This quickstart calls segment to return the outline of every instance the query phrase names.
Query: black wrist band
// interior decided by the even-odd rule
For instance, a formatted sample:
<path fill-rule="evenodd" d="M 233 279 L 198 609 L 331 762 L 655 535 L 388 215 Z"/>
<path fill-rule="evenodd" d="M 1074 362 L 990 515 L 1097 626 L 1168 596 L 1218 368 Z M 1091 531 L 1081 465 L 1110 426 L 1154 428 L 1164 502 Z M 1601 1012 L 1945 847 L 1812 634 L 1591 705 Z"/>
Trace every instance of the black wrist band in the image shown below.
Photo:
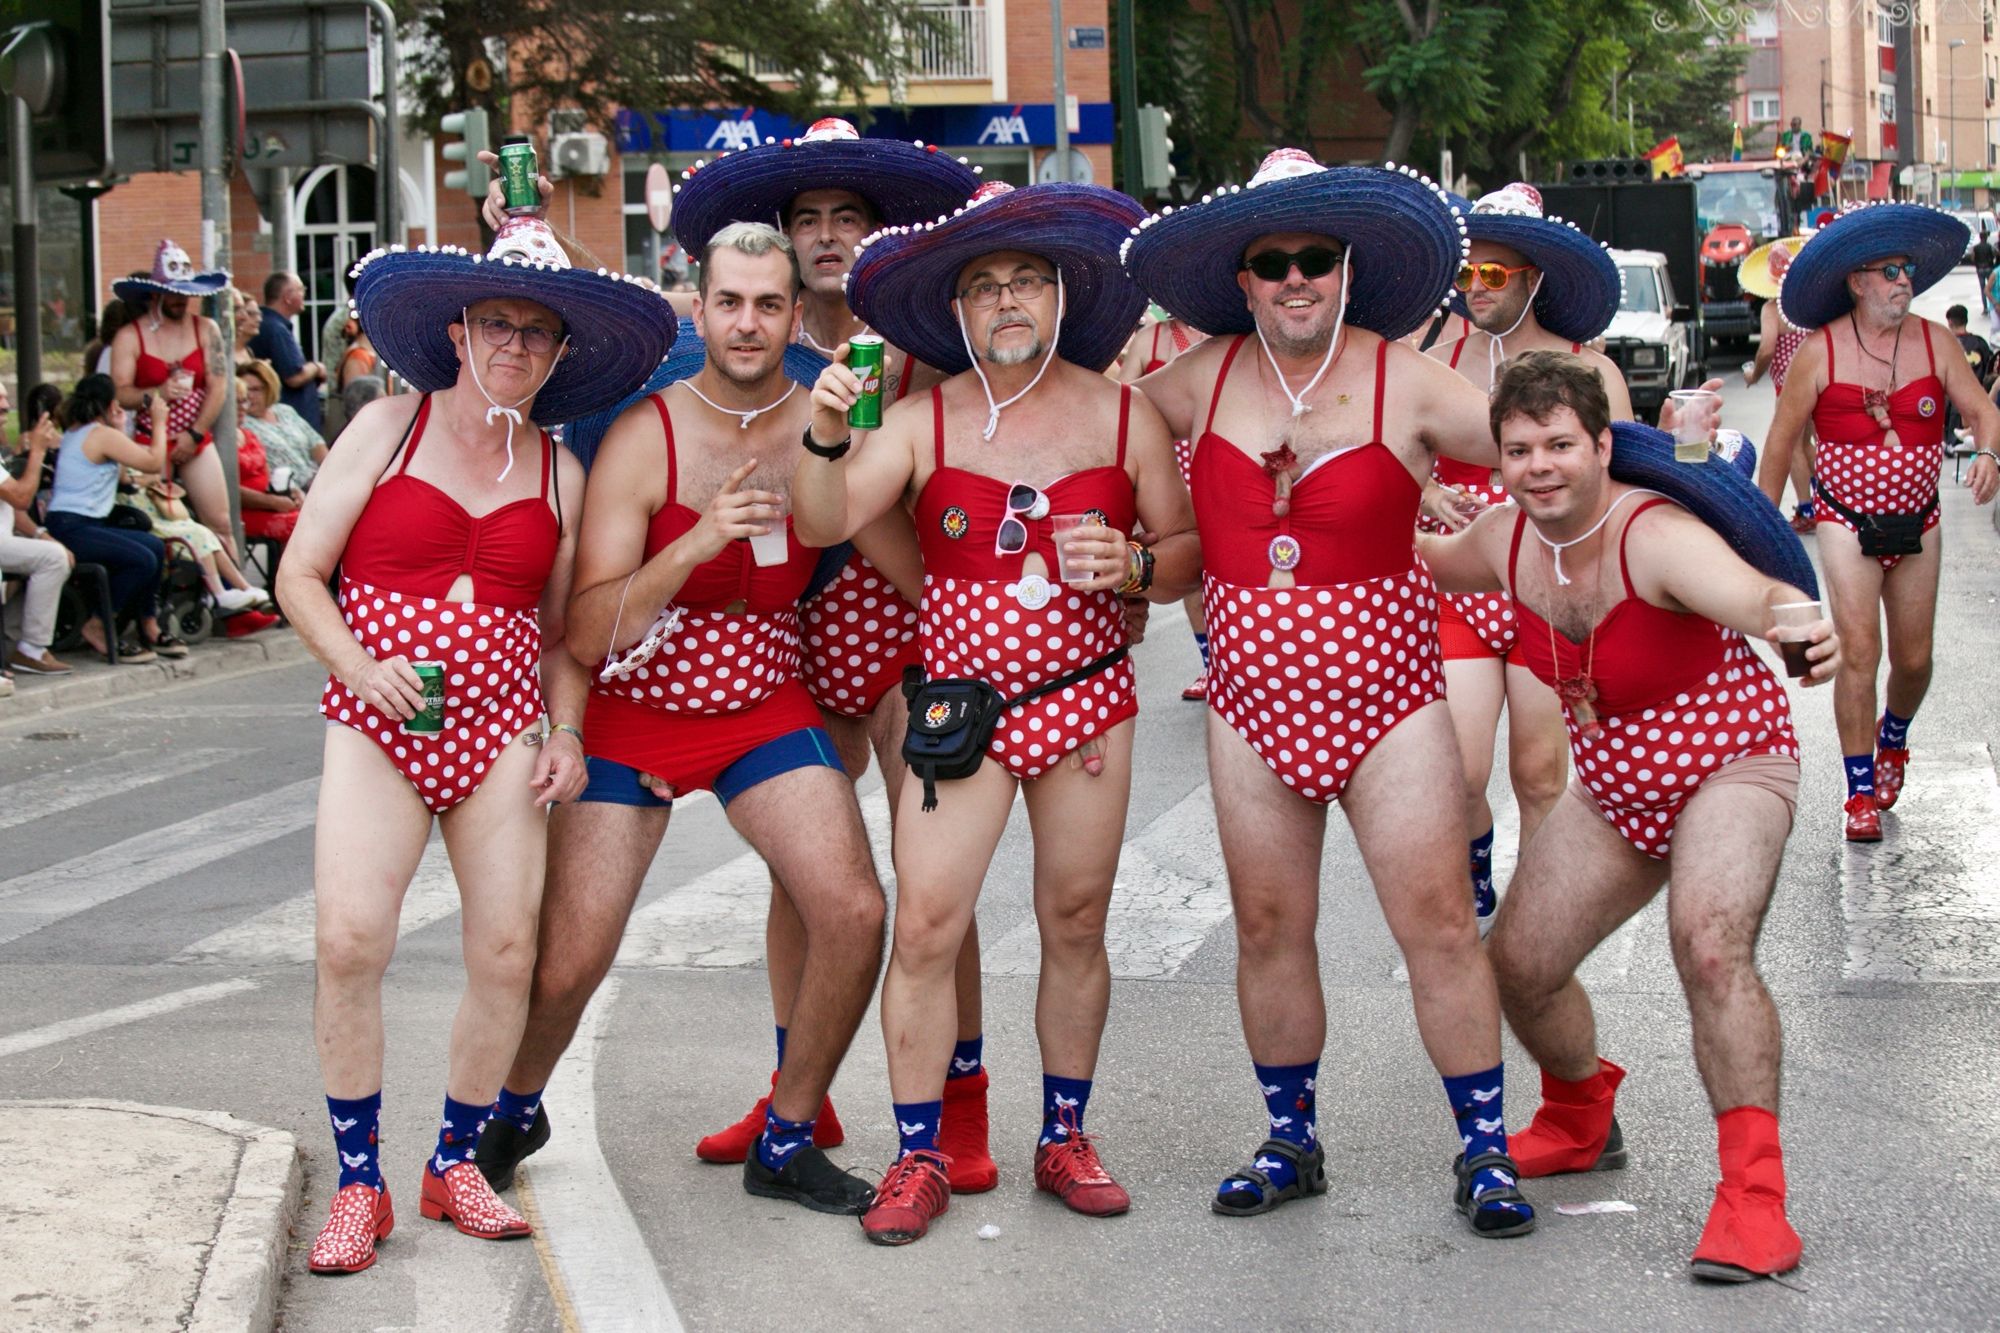
<path fill-rule="evenodd" d="M 832 461 L 841 459 L 848 453 L 852 443 L 852 434 L 831 445 L 821 445 L 814 440 L 809 423 L 802 434 L 802 445 L 809 452 L 819 457 Z"/>

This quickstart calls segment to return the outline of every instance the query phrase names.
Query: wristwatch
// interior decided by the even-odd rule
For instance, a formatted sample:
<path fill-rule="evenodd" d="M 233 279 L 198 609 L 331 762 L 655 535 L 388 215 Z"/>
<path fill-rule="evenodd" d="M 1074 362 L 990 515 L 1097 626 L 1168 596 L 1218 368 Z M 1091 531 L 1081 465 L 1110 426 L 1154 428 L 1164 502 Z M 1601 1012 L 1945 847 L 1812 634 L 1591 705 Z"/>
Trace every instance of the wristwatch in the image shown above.
<path fill-rule="evenodd" d="M 852 444 L 852 433 L 835 443 L 827 445 L 816 443 L 809 423 L 802 434 L 802 445 L 808 452 L 830 461 L 837 461 L 847 454 Z"/>

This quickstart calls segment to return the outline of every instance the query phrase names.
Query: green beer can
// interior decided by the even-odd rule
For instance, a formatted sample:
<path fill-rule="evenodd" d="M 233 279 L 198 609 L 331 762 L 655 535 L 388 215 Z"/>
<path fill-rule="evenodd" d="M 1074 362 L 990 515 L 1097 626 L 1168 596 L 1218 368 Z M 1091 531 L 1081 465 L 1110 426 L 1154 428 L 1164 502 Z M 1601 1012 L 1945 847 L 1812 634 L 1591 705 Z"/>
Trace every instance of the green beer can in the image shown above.
<path fill-rule="evenodd" d="M 444 730 L 446 669 L 443 664 L 425 660 L 411 662 L 422 684 L 424 707 L 400 726 L 403 734 L 415 736 L 437 736 Z"/>
<path fill-rule="evenodd" d="M 883 367 L 885 358 L 884 339 L 877 334 L 863 333 L 849 339 L 848 365 L 861 381 L 861 395 L 847 413 L 850 428 L 865 430 L 880 428 L 882 421 Z"/>
<path fill-rule="evenodd" d="M 503 139 L 499 155 L 506 210 L 511 216 L 540 212 L 542 202 L 537 182 L 537 155 L 532 142 L 527 135 L 509 135 Z"/>

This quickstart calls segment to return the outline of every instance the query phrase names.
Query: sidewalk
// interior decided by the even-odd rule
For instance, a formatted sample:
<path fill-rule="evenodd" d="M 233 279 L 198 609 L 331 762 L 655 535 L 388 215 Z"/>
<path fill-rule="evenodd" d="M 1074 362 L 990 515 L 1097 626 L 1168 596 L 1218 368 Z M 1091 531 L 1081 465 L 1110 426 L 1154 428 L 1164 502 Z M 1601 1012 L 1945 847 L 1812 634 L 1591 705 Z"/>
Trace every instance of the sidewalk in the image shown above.
<path fill-rule="evenodd" d="M 110 1102 L 68 1103 L 23 1101 L 0 1104 L 0 1218 L 6 1218 L 6 1263 L 0 1266 L 0 1328 L 179 1328 L 207 1333 L 273 1328 L 286 1248 L 302 1199 L 302 1169 L 294 1136 L 214 1112 Z M 77 1150 L 93 1143 L 112 1152 Z"/>
<path fill-rule="evenodd" d="M 147 664 L 110 666 L 85 650 L 60 656 L 77 669 L 69 676 L 45 677 L 15 671 L 15 695 L 0 699 L 0 724 L 48 713 L 151 692 L 180 681 L 203 679 L 308 661 L 310 655 L 290 627 L 275 626 L 243 639 L 214 638 L 192 646 L 188 657 L 177 660 L 161 659 Z"/>

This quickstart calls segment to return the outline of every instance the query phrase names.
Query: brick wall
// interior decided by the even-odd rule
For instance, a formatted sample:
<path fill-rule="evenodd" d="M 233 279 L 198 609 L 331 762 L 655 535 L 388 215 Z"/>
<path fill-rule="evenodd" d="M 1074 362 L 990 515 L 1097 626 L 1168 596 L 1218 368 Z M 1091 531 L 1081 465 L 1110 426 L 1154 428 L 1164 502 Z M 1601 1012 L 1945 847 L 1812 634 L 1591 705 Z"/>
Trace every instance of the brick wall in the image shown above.
<path fill-rule="evenodd" d="M 1053 41 L 1050 6 L 1037 0 L 1013 0 L 1006 9 L 1008 98 L 1016 102 L 1049 102 L 1053 94 Z M 1112 74 L 1108 49 L 1091 51 L 1065 50 L 1065 80 L 1068 94 L 1083 103 L 1112 101 Z M 1108 28 L 1111 22 L 1107 0 L 1070 0 L 1064 6 L 1064 28 L 1094 26 Z"/>
<path fill-rule="evenodd" d="M 201 186 L 198 173 L 140 173 L 98 199 L 99 305 L 111 298 L 111 283 L 134 271 L 151 271 L 159 239 L 171 238 L 185 249 L 198 269 L 202 266 Z M 236 285 L 257 296 L 272 266 L 270 255 L 255 248 L 261 222 L 255 197 L 240 171 L 231 180 L 230 198 L 231 236 L 231 269 Z"/>

